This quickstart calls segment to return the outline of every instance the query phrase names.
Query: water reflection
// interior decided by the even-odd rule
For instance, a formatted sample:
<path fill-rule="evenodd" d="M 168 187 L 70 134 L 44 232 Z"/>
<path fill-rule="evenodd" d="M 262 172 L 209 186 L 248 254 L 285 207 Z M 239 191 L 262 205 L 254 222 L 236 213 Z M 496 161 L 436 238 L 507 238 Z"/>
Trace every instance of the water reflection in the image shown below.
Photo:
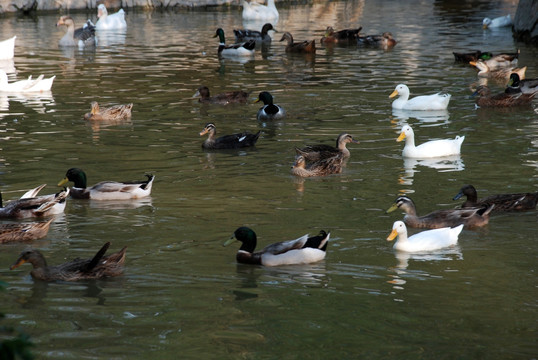
<path fill-rule="evenodd" d="M 49 108 L 55 105 L 54 99 L 51 91 L 47 91 L 39 93 L 28 93 L 6 94 L 0 94 L 0 111 L 9 111 L 10 102 L 19 102 L 24 105 L 32 109 L 39 114 L 43 114 L 47 112 L 47 108 Z M 0 113 L 0 119 L 8 115 L 14 115 L 7 113 Z"/>
<path fill-rule="evenodd" d="M 409 265 L 409 260 L 426 262 L 424 261 L 442 261 L 463 260 L 463 255 L 459 246 L 443 249 L 435 252 L 421 253 L 412 253 L 400 251 L 395 251 L 395 257 L 398 262 L 395 268 L 398 270 L 406 270 Z M 395 271 L 399 274 L 405 274 L 405 272 L 399 271 Z"/>
<path fill-rule="evenodd" d="M 466 168 L 460 155 L 451 156 L 436 158 L 421 159 L 409 158 L 403 157 L 403 170 L 399 177 L 399 183 L 403 185 L 413 185 L 413 178 L 415 173 L 420 171 L 417 167 L 423 166 L 438 170 L 440 172 L 462 171 Z"/>
<path fill-rule="evenodd" d="M 126 40 L 126 36 L 127 34 L 126 30 L 100 30 L 96 33 L 98 41 L 97 43 L 99 47 L 109 47 L 117 45 L 124 45 Z"/>
<path fill-rule="evenodd" d="M 437 126 L 447 124 L 449 123 L 449 115 L 448 110 L 444 109 L 445 110 L 420 111 L 412 110 L 396 109 L 392 109 L 392 116 L 396 119 L 390 122 L 399 126 L 400 127 L 407 125 L 408 118 L 414 118 L 424 123 L 428 123 L 429 125 L 422 125 L 425 126 Z"/>

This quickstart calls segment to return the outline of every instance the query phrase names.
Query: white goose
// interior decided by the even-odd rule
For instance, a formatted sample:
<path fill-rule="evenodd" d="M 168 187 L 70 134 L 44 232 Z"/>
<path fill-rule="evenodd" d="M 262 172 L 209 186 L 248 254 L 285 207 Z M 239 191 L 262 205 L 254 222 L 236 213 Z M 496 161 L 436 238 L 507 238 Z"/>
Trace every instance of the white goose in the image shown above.
<path fill-rule="evenodd" d="M 0 69 L 0 92 L 13 93 L 18 93 L 39 92 L 50 91 L 54 80 L 55 76 L 50 77 L 52 78 L 45 79 L 44 75 L 40 75 L 37 79 L 33 80 L 31 75 L 27 80 L 22 80 L 8 83 L 8 78 L 6 72 Z"/>
<path fill-rule="evenodd" d="M 487 17 L 483 19 L 483 27 L 484 29 L 489 28 L 496 28 L 510 26 L 512 25 L 512 21 L 509 13 L 508 15 L 499 17 L 492 19 L 491 19 Z"/>
<path fill-rule="evenodd" d="M 271 21 L 276 22 L 279 17 L 278 9 L 277 11 L 275 4 L 275 0 L 267 0 L 267 6 L 259 4 L 254 0 L 250 2 L 243 0 L 242 3 L 243 9 L 242 16 L 243 20 L 258 20 Z"/>
<path fill-rule="evenodd" d="M 95 26 L 97 30 L 118 30 L 127 28 L 127 24 L 125 20 L 125 13 L 123 9 L 121 9 L 117 12 L 109 15 L 107 10 L 104 4 L 100 4 L 98 7 L 98 20 Z"/>
<path fill-rule="evenodd" d="M 6 40 L 0 41 L 0 60 L 12 59 L 14 56 L 14 48 L 16 36 L 14 36 L 11 38 Z"/>
<path fill-rule="evenodd" d="M 461 146 L 466 136 L 458 136 L 454 139 L 448 139 L 434 140 L 426 142 L 415 147 L 414 134 L 412 128 L 408 125 L 404 125 L 397 140 L 399 142 L 405 139 L 405 145 L 402 154 L 403 157 L 414 158 L 427 158 L 440 157 L 460 154 Z"/>
<path fill-rule="evenodd" d="M 407 229 L 403 221 L 394 222 L 392 230 L 387 240 L 391 241 L 398 237 L 397 241 L 394 245 L 394 249 L 401 251 L 409 252 L 432 251 L 456 245 L 458 240 L 458 237 L 464 226 L 463 224 L 453 228 L 447 227 L 423 231 L 409 237 L 407 235 Z"/>
<path fill-rule="evenodd" d="M 439 93 L 431 95 L 418 96 L 411 99 L 409 97 L 410 92 L 408 87 L 404 84 L 399 84 L 388 98 L 392 98 L 398 95 L 400 96 L 392 102 L 392 109 L 417 110 L 442 110 L 447 108 L 451 97 L 451 94 L 441 94 Z"/>

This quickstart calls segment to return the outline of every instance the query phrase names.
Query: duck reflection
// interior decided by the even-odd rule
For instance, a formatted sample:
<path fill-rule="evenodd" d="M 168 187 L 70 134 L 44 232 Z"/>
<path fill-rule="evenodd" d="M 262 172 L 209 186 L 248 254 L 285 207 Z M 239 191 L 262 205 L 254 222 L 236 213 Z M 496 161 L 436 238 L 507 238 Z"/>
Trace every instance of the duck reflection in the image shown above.
<path fill-rule="evenodd" d="M 447 124 L 449 123 L 449 114 L 446 109 L 442 110 L 422 111 L 411 110 L 397 109 L 393 109 L 392 114 L 396 121 L 392 121 L 392 123 L 400 127 L 406 125 L 409 118 L 414 118 L 424 123 L 430 123 L 430 126 L 437 126 Z"/>
<path fill-rule="evenodd" d="M 47 92 L 35 93 L 29 93 L 5 94 L 0 94 L 0 111 L 9 111 L 9 103 L 12 101 L 19 102 L 24 105 L 32 109 L 40 114 L 45 114 L 47 111 L 47 107 L 55 105 L 54 98 L 51 91 L 45 91 Z M 4 114 L 0 113 L 0 119 L 8 115 L 14 115 L 7 113 Z"/>
<path fill-rule="evenodd" d="M 97 43 L 99 47 L 109 47 L 117 45 L 124 45 L 126 40 L 126 30 L 120 31 L 122 30 L 99 30 L 97 33 L 97 37 L 98 41 Z"/>
<path fill-rule="evenodd" d="M 108 131 L 110 127 L 117 126 L 132 127 L 133 125 L 131 118 L 128 118 L 117 119 L 109 120 L 89 120 L 87 121 L 92 130 L 93 135 L 92 136 L 93 141 L 97 144 L 100 140 L 100 131 Z"/>
<path fill-rule="evenodd" d="M 460 155 L 453 155 L 451 156 L 425 159 L 403 158 L 403 164 L 404 168 L 399 177 L 398 182 L 403 185 L 412 185 L 414 174 L 421 171 L 416 168 L 419 166 L 423 166 L 435 169 L 440 172 L 463 171 L 465 168 L 464 163 Z"/>
<path fill-rule="evenodd" d="M 96 201 L 88 201 L 90 209 L 107 210 L 127 210 L 140 208 L 146 206 L 153 208 L 151 196 L 139 199 L 118 200 Z"/>
<path fill-rule="evenodd" d="M 422 252 L 412 253 L 400 251 L 395 251 L 395 256 L 398 263 L 394 269 L 401 270 L 406 270 L 409 265 L 409 260 L 428 262 L 435 261 L 442 261 L 463 260 L 463 255 L 459 246 L 454 246 L 449 248 L 443 249 L 433 252 Z"/>

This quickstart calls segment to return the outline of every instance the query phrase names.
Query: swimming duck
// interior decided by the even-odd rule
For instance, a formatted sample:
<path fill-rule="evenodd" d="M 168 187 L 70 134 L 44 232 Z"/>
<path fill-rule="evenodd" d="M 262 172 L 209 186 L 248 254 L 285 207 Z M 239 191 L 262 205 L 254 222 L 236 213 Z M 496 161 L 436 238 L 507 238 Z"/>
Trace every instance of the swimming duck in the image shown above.
<path fill-rule="evenodd" d="M 462 208 L 477 207 L 488 207 L 492 205 L 495 205 L 493 212 L 518 211 L 535 210 L 538 203 L 538 192 L 532 193 L 522 193 L 504 194 L 492 195 L 478 200 L 476 189 L 471 185 L 464 185 L 456 196 L 454 196 L 453 200 L 457 200 L 466 195 L 467 199 L 462 205 Z"/>
<path fill-rule="evenodd" d="M 330 237 L 330 232 L 328 233 L 323 230 L 320 231 L 319 235 L 312 237 L 305 235 L 295 240 L 285 241 L 272 244 L 267 246 L 260 251 L 254 253 L 257 243 L 257 238 L 255 232 L 251 229 L 247 227 L 239 227 L 231 238 L 224 243 L 224 247 L 238 239 L 242 244 L 236 256 L 236 260 L 240 263 L 270 266 L 305 264 L 321 261 L 325 258 L 327 245 Z"/>
<path fill-rule="evenodd" d="M 336 147 L 324 144 L 313 145 L 309 145 L 302 148 L 295 148 L 297 155 L 301 155 L 308 161 L 317 161 L 335 156 L 341 154 L 345 158 L 350 157 L 350 153 L 346 146 L 349 143 L 360 143 L 349 134 L 347 133 L 341 133 L 336 140 Z"/>
<path fill-rule="evenodd" d="M 534 95 L 538 92 L 538 78 L 521 80 L 519 75 L 516 73 L 511 73 L 509 81 L 507 88 L 505 89 L 505 93 L 512 94 L 521 93 L 525 94 Z"/>
<path fill-rule="evenodd" d="M 399 208 L 406 213 L 403 220 L 406 225 L 415 228 L 425 228 L 434 229 L 446 227 L 454 227 L 462 224 L 467 228 L 472 228 L 487 225 L 489 221 L 489 215 L 494 206 L 479 208 L 453 209 L 437 210 L 426 215 L 421 216 L 417 216 L 415 203 L 409 197 L 405 196 L 398 196 L 395 202 L 386 212 L 389 213 Z"/>
<path fill-rule="evenodd" d="M 247 132 L 238 133 L 230 135 L 226 135 L 216 138 L 216 126 L 212 123 L 208 123 L 200 133 L 200 137 L 208 133 L 208 137 L 202 144 L 202 148 L 207 149 L 234 149 L 246 147 L 251 147 L 255 145 L 261 133 L 259 130 L 256 134 L 252 134 Z"/>
<path fill-rule="evenodd" d="M 451 96 L 450 94 L 443 94 L 439 93 L 431 95 L 427 95 L 419 96 L 409 99 L 410 90 L 405 84 L 399 84 L 388 98 L 392 98 L 398 95 L 400 96 L 392 102 L 392 109 L 417 110 L 442 110 L 447 109 Z"/>
<path fill-rule="evenodd" d="M 0 60 L 5 60 L 14 58 L 14 49 L 16 36 L 12 36 L 14 37 L 1 41 L 0 42 Z"/>
<path fill-rule="evenodd" d="M 330 25 L 326 30 L 325 35 L 321 38 L 320 42 L 323 46 L 323 44 L 333 44 L 337 43 L 346 45 L 347 44 L 355 44 L 357 40 L 360 31 L 361 31 L 362 27 L 354 29 L 347 29 L 336 31 Z"/>
<path fill-rule="evenodd" d="M 218 55 L 225 57 L 244 57 L 253 56 L 254 54 L 256 42 L 254 40 L 250 40 L 244 43 L 236 44 L 229 46 L 225 45 L 225 37 L 223 29 L 218 28 L 214 37 L 219 37 L 220 43 L 218 49 Z"/>
<path fill-rule="evenodd" d="M 123 268 L 127 247 L 122 248 L 121 250 L 108 256 L 104 256 L 110 245 L 110 242 L 106 242 L 103 246 L 92 259 L 82 259 L 78 258 L 60 265 L 52 266 L 48 266 L 44 256 L 38 251 L 34 249 L 26 250 L 22 252 L 17 260 L 10 268 L 12 270 L 25 263 L 30 263 L 33 267 L 31 274 L 32 278 L 45 281 L 75 281 L 89 279 L 94 279 L 117 276 L 123 274 Z"/>
<path fill-rule="evenodd" d="M 456 62 L 463 62 L 468 64 L 472 61 L 477 61 L 481 59 L 484 60 L 489 59 L 493 56 L 491 52 L 483 52 L 479 50 L 476 50 L 472 52 L 462 53 L 453 52 L 454 57 Z"/>
<path fill-rule="evenodd" d="M 480 77 L 488 77 L 500 79 L 504 79 L 509 80 L 511 73 L 517 73 L 519 77 L 524 78 L 527 67 L 520 68 L 504 67 L 499 67 L 493 70 L 489 68 L 486 62 L 481 60 L 477 61 L 472 61 L 468 63 L 474 66 L 480 71 L 476 74 Z"/>
<path fill-rule="evenodd" d="M 84 171 L 78 168 L 70 168 L 67 172 L 65 178 L 59 182 L 58 186 L 62 186 L 69 182 L 73 182 L 74 186 L 70 190 L 71 197 L 79 199 L 106 200 L 116 200 L 139 199 L 151 195 L 152 186 L 155 176 L 150 174 L 146 174 L 147 180 L 123 182 L 107 181 L 100 182 L 91 187 L 87 188 L 87 177 Z"/>
<path fill-rule="evenodd" d="M 98 121 L 102 121 L 119 120 L 126 119 L 131 117 L 131 110 L 133 106 L 132 103 L 124 105 L 116 105 L 106 108 L 100 108 L 98 102 L 92 100 L 91 105 L 91 112 L 84 114 L 84 119 L 89 120 Z"/>
<path fill-rule="evenodd" d="M 56 194 L 27 198 L 23 198 L 15 200 L 9 201 L 6 205 L 2 207 L 2 197 L 0 193 L 0 218 L 15 218 L 22 219 L 20 218 L 43 217 L 63 213 L 66 203 L 66 199 L 69 194 L 69 190 L 64 189 Z"/>
<path fill-rule="evenodd" d="M 257 118 L 259 121 L 263 121 L 278 120 L 284 118 L 286 113 L 284 109 L 280 105 L 276 105 L 273 103 L 273 99 L 272 95 L 268 92 L 263 91 L 259 93 L 258 99 L 254 102 L 259 102 L 261 101 L 265 104 L 257 111 Z"/>
<path fill-rule="evenodd" d="M 80 48 L 89 47 L 93 47 L 97 44 L 95 36 L 95 28 L 92 24 L 88 23 L 82 28 L 75 30 L 75 24 L 73 19 L 69 16 L 61 16 L 59 20 L 56 25 L 57 26 L 65 25 L 67 29 L 65 34 L 59 42 L 59 46 L 77 46 Z"/>
<path fill-rule="evenodd" d="M 344 157 L 342 154 L 340 154 L 327 158 L 325 158 L 314 162 L 306 163 L 305 157 L 301 155 L 297 156 L 294 164 L 291 170 L 292 174 L 296 176 L 303 177 L 325 176 L 328 175 L 341 173 L 342 169 L 345 164 Z"/>
<path fill-rule="evenodd" d="M 397 43 L 390 32 L 385 32 L 380 35 L 357 36 L 357 46 L 372 46 L 379 47 L 385 49 L 389 49 L 395 46 Z"/>
<path fill-rule="evenodd" d="M 98 18 L 97 22 L 95 26 L 97 30 L 118 30 L 127 28 L 127 24 L 125 20 L 125 13 L 123 9 L 121 9 L 117 12 L 109 15 L 105 5 L 101 3 L 98 7 Z"/>
<path fill-rule="evenodd" d="M 446 227 L 423 231 L 413 235 L 408 238 L 406 224 L 401 221 L 395 221 L 391 232 L 386 241 L 393 241 L 397 236 L 397 240 L 393 248 L 400 251 L 411 252 L 432 251 L 456 245 L 458 241 L 458 237 L 464 226 L 463 224 L 452 228 L 450 227 Z"/>
<path fill-rule="evenodd" d="M 36 187 L 25 192 L 20 198 L 21 199 L 32 198 L 37 197 L 38 193 L 45 187 L 46 187 L 46 184 L 43 184 Z M 1 194 L 0 196 L 1 198 Z"/>
<path fill-rule="evenodd" d="M 16 241 L 30 241 L 40 239 L 46 236 L 49 230 L 51 222 L 55 219 L 51 217 L 51 219 L 45 222 L 19 223 L 0 224 L 0 243 L 4 243 Z"/>
<path fill-rule="evenodd" d="M 496 28 L 510 26 L 512 25 L 511 15 L 509 13 L 508 15 L 499 17 L 492 19 L 491 19 L 487 17 L 483 19 L 483 27 L 484 29 L 491 28 Z"/>
<path fill-rule="evenodd" d="M 42 73 L 37 79 L 32 79 L 32 76 L 29 76 L 27 80 L 22 80 L 9 83 L 7 74 L 4 70 L 0 69 L 0 92 L 17 93 L 32 93 L 50 91 L 55 78 L 55 76 L 45 79 Z"/>
<path fill-rule="evenodd" d="M 266 44 L 270 44 L 272 41 L 272 39 L 267 32 L 271 30 L 276 31 L 271 23 L 267 23 L 262 26 L 261 32 L 256 30 L 238 29 L 233 30 L 236 38 L 236 42 L 243 42 L 251 40 L 255 40 L 257 44 L 261 43 Z"/>
<path fill-rule="evenodd" d="M 273 20 L 274 22 L 278 21 L 279 15 L 278 11 L 275 4 L 275 0 L 267 0 L 267 5 L 262 5 L 254 1 L 248 2 L 245 0 L 243 0 L 242 3 L 243 8 L 242 15 L 243 20 L 264 20 L 269 21 Z"/>
<path fill-rule="evenodd" d="M 200 97 L 198 102 L 205 103 L 225 105 L 233 103 L 247 103 L 250 93 L 243 91 L 235 91 L 218 94 L 214 96 L 210 96 L 210 90 L 205 86 L 201 86 L 192 97 Z"/>
<path fill-rule="evenodd" d="M 488 67 L 491 66 L 494 68 L 500 66 L 510 66 L 516 63 L 519 55 L 519 51 L 515 53 L 503 53 L 494 55 L 490 52 L 483 52 L 479 50 L 475 50 L 477 51 L 466 53 L 459 53 L 453 52 L 454 58 L 455 56 L 455 61 L 460 62 L 470 63 L 471 61 L 475 62 L 481 60 L 485 62 L 489 61 Z"/>
<path fill-rule="evenodd" d="M 473 95 L 473 96 L 477 96 L 475 102 L 480 107 L 509 107 L 527 105 L 531 103 L 536 93 L 521 93 L 523 92 L 509 93 L 504 92 L 495 95 L 491 95 L 491 91 L 488 87 L 484 85 L 479 85 Z"/>
<path fill-rule="evenodd" d="M 399 136 L 396 141 L 400 142 L 405 139 L 405 145 L 401 156 L 413 158 L 425 158 L 440 157 L 460 154 L 461 146 L 466 136 L 456 136 L 455 139 L 450 139 L 432 140 L 419 145 L 415 147 L 414 134 L 413 129 L 408 125 L 404 125 Z"/>
<path fill-rule="evenodd" d="M 287 44 L 285 50 L 287 52 L 310 53 L 315 53 L 316 51 L 315 44 L 315 40 L 308 41 L 294 42 L 293 36 L 289 32 L 285 32 L 282 37 L 280 41 L 287 40 Z"/>
<path fill-rule="evenodd" d="M 515 67 L 518 61 L 519 49 L 517 53 L 504 53 L 493 56 L 487 59 L 483 58 L 479 60 L 484 62 L 490 70 L 494 70 L 503 67 Z"/>

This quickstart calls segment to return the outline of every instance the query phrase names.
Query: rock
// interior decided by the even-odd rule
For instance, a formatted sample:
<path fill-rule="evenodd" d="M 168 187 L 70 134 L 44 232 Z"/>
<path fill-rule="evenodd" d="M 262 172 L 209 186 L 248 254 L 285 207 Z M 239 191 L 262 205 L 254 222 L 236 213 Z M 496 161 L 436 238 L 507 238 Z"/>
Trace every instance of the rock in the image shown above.
<path fill-rule="evenodd" d="M 520 0 L 518 6 L 514 19 L 513 32 L 513 36 L 518 40 L 529 43 L 538 44 L 538 0 Z"/>

